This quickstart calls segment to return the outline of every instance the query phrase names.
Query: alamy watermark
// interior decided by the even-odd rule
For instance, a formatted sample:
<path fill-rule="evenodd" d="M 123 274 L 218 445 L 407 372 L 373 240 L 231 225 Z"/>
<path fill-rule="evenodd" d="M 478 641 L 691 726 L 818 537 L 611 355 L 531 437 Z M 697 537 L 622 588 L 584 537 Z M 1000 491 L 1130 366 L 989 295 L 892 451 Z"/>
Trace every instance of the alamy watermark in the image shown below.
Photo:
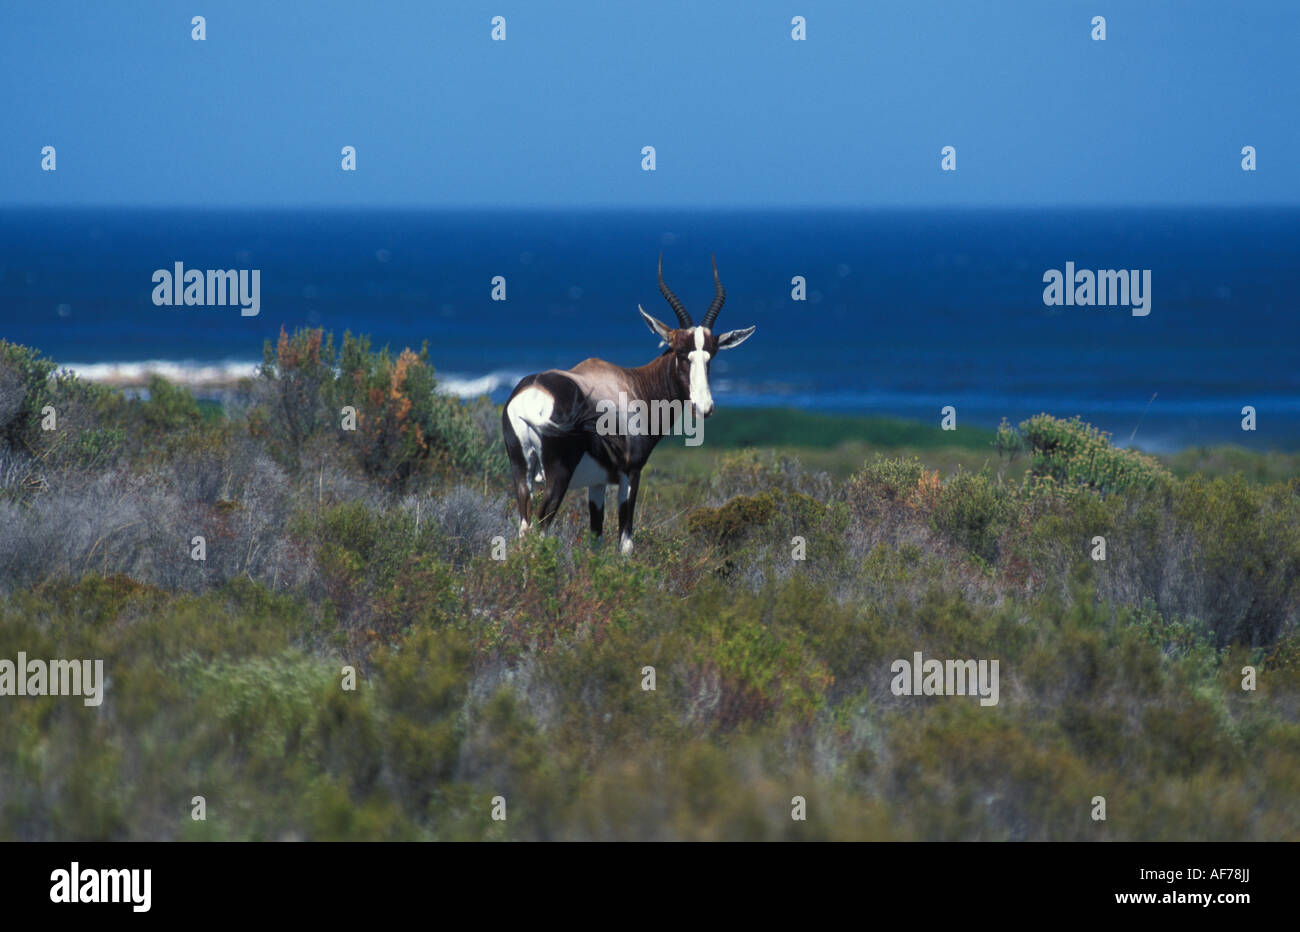
<path fill-rule="evenodd" d="M 1064 272 L 1052 268 L 1044 272 L 1042 280 L 1047 285 L 1042 293 L 1045 306 L 1128 306 L 1132 308 L 1132 316 L 1148 316 L 1151 310 L 1151 269 L 1103 270 L 1075 269 L 1074 261 L 1067 261 Z"/>
<path fill-rule="evenodd" d="M 936 659 L 924 660 L 921 651 L 916 651 L 912 660 L 898 659 L 892 663 L 890 669 L 894 676 L 891 682 L 891 691 L 896 696 L 957 696 L 978 695 L 981 707 L 997 705 L 999 698 L 999 660 L 950 659 L 943 661 Z"/>
<path fill-rule="evenodd" d="M 152 281 L 155 285 L 151 296 L 154 306 L 237 306 L 241 308 L 241 317 L 256 317 L 260 312 L 260 269 L 218 270 L 184 269 L 182 262 L 176 261 L 172 270 L 160 269 L 154 271 Z"/>
<path fill-rule="evenodd" d="M 703 441 L 704 418 L 695 416 L 694 404 L 690 401 L 659 399 L 646 400 L 637 398 L 629 400 L 627 393 L 620 390 L 618 400 L 602 399 L 595 404 L 599 415 L 595 431 L 602 436 L 655 436 L 682 435 L 686 446 L 699 446 Z"/>
<path fill-rule="evenodd" d="M 134 912 L 148 912 L 151 907 L 151 869 L 103 869 L 81 868 L 78 861 L 72 861 L 68 870 L 57 869 L 50 874 L 51 881 L 50 900 L 55 903 L 130 903 Z"/>
<path fill-rule="evenodd" d="M 19 651 L 16 660 L 0 659 L 0 696 L 83 696 L 84 706 L 99 706 L 103 700 L 103 660 L 28 659 L 25 652 Z"/>

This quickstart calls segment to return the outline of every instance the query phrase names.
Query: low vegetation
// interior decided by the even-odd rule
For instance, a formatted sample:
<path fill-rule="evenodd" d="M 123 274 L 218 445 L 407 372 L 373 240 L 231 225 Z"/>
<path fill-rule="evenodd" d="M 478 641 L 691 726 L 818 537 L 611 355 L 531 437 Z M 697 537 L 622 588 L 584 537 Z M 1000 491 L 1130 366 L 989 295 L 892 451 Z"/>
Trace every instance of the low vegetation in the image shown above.
<path fill-rule="evenodd" d="M 1042 415 L 960 443 L 890 424 L 891 437 L 811 418 L 804 461 L 789 455 L 801 437 L 793 414 L 772 450 L 721 411 L 700 449 L 661 449 L 643 483 L 634 556 L 589 542 L 585 502 L 572 495 L 551 537 L 516 538 L 496 408 L 439 395 L 428 353 L 375 351 L 364 338 L 301 331 L 267 347 L 264 369 L 221 408 L 158 378 L 138 398 L 78 380 L 32 350 L 0 341 L 0 657 L 103 658 L 108 683 L 99 708 L 68 697 L 0 697 L 0 837 L 8 839 L 1056 839 L 1111 840 L 1300 839 L 1300 486 L 1286 456 L 1195 450 L 1162 461 L 1116 447 L 1085 423 Z M 894 696 L 890 664 L 920 651 L 927 657 L 1000 661 L 1000 702 L 984 707 L 975 696 Z M 792 797 L 805 798 L 807 821 L 791 820 Z M 192 819 L 193 797 L 205 797 L 206 819 Z M 1246 666 L 1257 670 L 1255 690 L 1241 688 Z M 493 820 L 494 797 L 504 797 L 507 819 Z"/>

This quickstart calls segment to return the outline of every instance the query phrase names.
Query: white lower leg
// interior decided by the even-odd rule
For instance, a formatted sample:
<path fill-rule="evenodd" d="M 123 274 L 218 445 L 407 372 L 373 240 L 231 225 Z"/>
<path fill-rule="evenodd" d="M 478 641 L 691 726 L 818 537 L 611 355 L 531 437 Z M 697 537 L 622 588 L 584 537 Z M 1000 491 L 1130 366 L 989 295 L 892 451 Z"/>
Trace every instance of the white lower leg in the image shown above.
<path fill-rule="evenodd" d="M 629 478 L 625 475 L 620 476 L 619 493 L 620 517 L 623 512 L 623 507 L 627 501 L 630 495 L 630 485 Z M 631 553 L 633 549 L 632 537 L 630 529 L 620 533 L 620 552 L 625 555 Z"/>

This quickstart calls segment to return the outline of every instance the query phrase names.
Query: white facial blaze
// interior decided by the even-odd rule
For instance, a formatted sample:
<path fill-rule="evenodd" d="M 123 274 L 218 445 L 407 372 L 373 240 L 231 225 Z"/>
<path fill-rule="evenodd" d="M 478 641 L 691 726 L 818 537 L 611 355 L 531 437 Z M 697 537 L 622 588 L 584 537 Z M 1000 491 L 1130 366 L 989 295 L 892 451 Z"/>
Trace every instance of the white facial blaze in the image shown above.
<path fill-rule="evenodd" d="M 709 356 L 703 348 L 705 340 L 703 327 L 694 327 L 695 349 L 688 354 L 690 362 L 690 399 L 700 416 L 706 416 L 711 413 L 713 406 L 706 368 Z"/>

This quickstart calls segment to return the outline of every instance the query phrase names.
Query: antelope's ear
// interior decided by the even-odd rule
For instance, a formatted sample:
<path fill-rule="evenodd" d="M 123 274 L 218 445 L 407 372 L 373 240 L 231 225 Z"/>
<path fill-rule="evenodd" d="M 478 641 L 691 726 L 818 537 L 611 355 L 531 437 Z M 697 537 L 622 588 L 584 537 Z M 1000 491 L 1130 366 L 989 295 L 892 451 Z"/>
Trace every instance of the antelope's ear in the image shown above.
<path fill-rule="evenodd" d="M 665 343 L 669 342 L 669 334 L 671 329 L 666 324 L 650 315 L 638 304 L 638 310 L 652 331 L 659 339 Z"/>
<path fill-rule="evenodd" d="M 729 331 L 718 336 L 718 346 L 719 350 L 724 350 L 733 348 L 741 344 L 753 334 L 755 330 L 755 325 L 744 329 Z"/>

